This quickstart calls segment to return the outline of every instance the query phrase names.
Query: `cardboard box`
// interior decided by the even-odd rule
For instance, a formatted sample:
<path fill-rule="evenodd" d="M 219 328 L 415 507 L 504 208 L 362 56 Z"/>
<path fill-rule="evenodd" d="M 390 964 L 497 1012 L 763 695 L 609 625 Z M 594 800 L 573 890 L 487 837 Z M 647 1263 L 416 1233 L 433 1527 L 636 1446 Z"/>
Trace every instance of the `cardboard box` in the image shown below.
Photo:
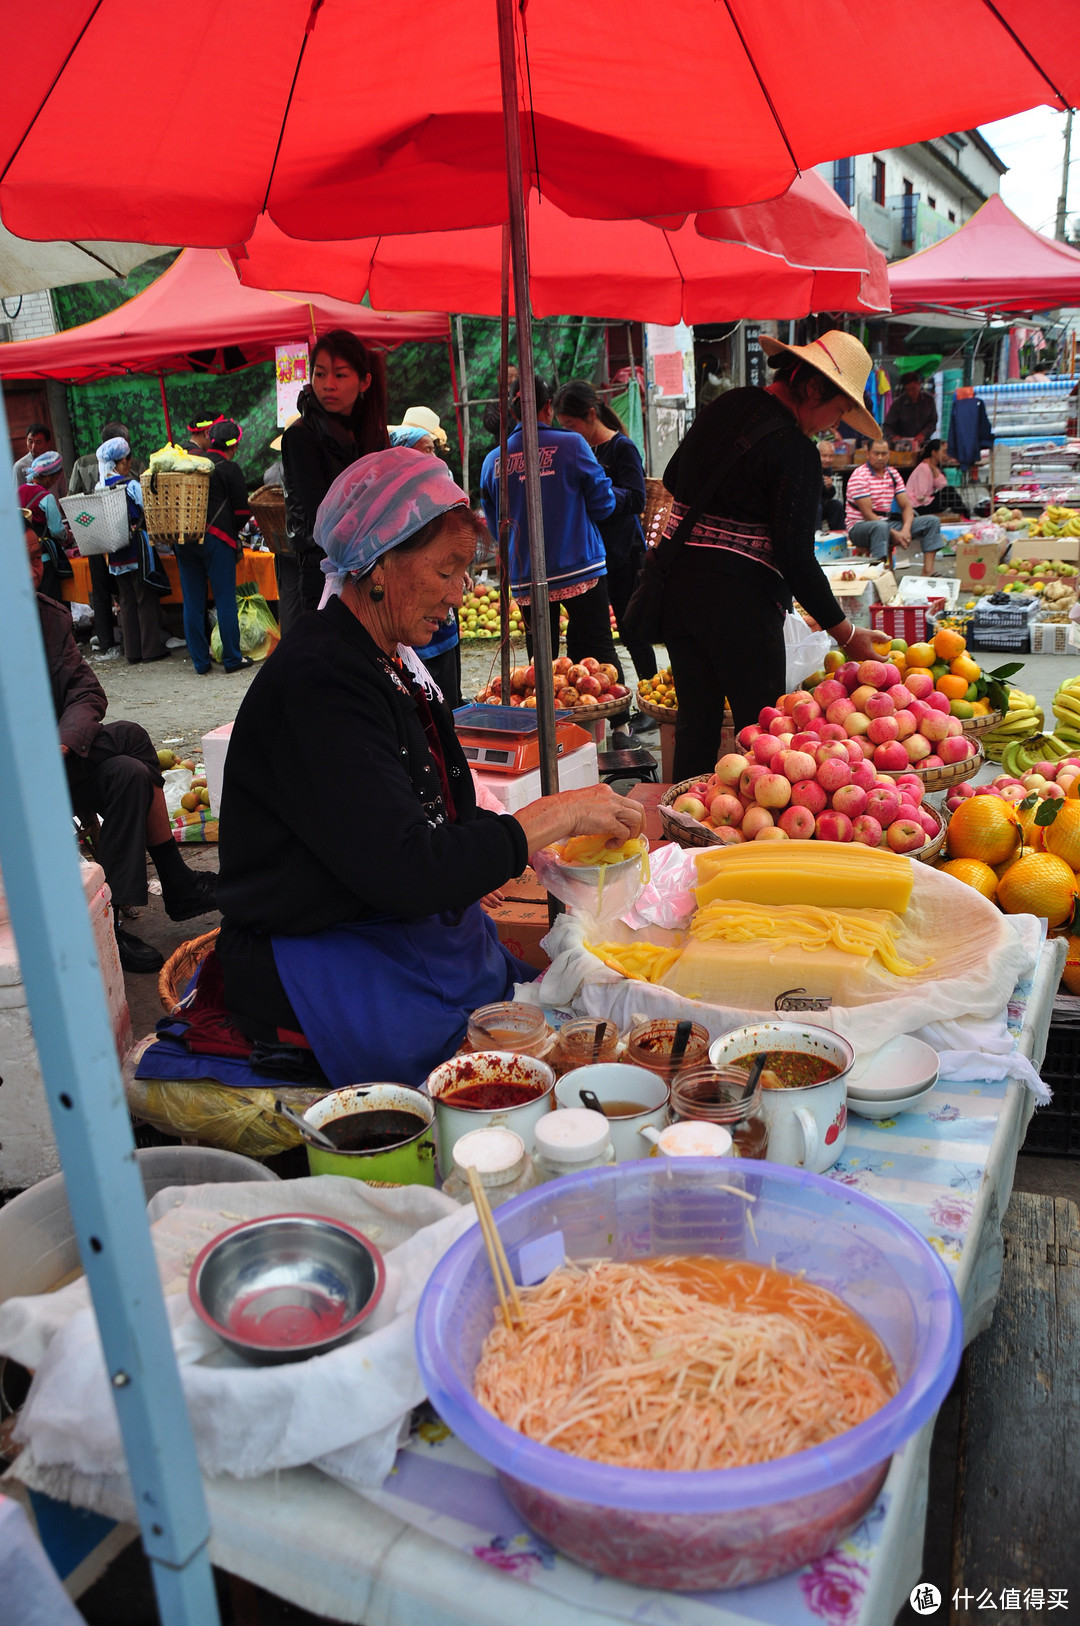
<path fill-rule="evenodd" d="M 1020 560 L 1053 561 L 1070 564 L 1080 564 L 1080 537 L 1039 537 L 1033 538 L 1021 533 L 1012 535 L 1013 545 L 1010 563 L 1016 565 Z"/>
<path fill-rule="evenodd" d="M 486 911 L 495 924 L 499 940 L 509 952 L 529 965 L 545 971 L 550 962 L 540 945 L 549 928 L 547 904 L 508 901 L 492 907 L 485 906 Z"/>
<path fill-rule="evenodd" d="M 658 811 L 660 801 L 665 792 L 671 788 L 671 782 L 659 783 L 641 782 L 631 788 L 627 794 L 629 798 L 639 803 L 645 810 L 644 834 L 649 842 L 650 850 L 666 839 Z"/>
<path fill-rule="evenodd" d="M 521 875 L 504 884 L 500 889 L 506 902 L 514 902 L 547 905 L 547 893 L 538 880 L 530 865 L 528 865 Z"/>
<path fill-rule="evenodd" d="M 980 541 L 958 542 L 955 549 L 956 572 L 965 593 L 982 593 L 995 590 L 997 567 L 1003 555 L 1005 544 L 993 544 Z"/>

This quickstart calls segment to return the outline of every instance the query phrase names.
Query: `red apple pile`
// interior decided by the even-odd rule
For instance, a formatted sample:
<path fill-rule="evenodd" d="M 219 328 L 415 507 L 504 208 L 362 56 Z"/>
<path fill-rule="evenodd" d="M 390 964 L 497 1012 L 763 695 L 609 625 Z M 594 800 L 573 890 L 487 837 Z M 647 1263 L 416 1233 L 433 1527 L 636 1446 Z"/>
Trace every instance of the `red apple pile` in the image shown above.
<path fill-rule="evenodd" d="M 560 709 L 589 708 L 630 695 L 628 688 L 619 682 L 616 666 L 588 657 L 576 664 L 564 655 L 552 661 L 552 679 L 555 704 Z M 514 667 L 510 674 L 510 693 L 507 703 L 532 709 L 536 706 L 536 664 L 525 666 Z M 477 696 L 478 703 L 504 704 L 501 677 L 495 677 Z"/>
<path fill-rule="evenodd" d="M 902 678 L 899 669 L 890 662 L 872 659 L 860 663 L 848 662 L 817 685 L 811 694 L 803 691 L 781 697 L 777 707 L 764 708 L 759 717 L 760 728 L 778 735 L 791 730 L 815 732 L 821 740 L 856 739 L 863 754 L 882 774 L 899 775 L 913 768 L 932 769 L 964 761 L 978 752 L 976 743 L 964 735 L 961 721 L 951 716 L 949 698 L 935 689 L 931 674 L 914 671 Z M 746 729 L 739 735 L 739 745 L 750 745 Z"/>
<path fill-rule="evenodd" d="M 1040 801 L 1065 799 L 1070 788 L 1080 777 L 1080 756 L 1073 756 L 1057 761 L 1043 760 L 1035 762 L 1031 771 L 1018 777 L 1007 773 L 1000 774 L 989 784 L 976 787 L 965 784 L 950 787 L 945 800 L 949 812 L 953 813 L 961 801 L 973 795 L 994 795 L 1017 806 L 1034 793 Z"/>

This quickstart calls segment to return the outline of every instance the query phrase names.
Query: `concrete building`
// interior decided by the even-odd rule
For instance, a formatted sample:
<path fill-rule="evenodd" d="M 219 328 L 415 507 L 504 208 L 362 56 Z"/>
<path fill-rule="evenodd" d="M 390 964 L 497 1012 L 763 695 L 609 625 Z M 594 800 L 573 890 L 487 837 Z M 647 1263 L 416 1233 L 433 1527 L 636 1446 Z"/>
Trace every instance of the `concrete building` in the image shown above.
<path fill-rule="evenodd" d="M 970 129 L 902 147 L 837 160 L 817 166 L 818 172 L 850 206 L 870 237 L 891 261 L 935 244 L 964 224 L 991 195 L 1000 191 L 1000 177 L 1008 169 L 978 130 Z"/>

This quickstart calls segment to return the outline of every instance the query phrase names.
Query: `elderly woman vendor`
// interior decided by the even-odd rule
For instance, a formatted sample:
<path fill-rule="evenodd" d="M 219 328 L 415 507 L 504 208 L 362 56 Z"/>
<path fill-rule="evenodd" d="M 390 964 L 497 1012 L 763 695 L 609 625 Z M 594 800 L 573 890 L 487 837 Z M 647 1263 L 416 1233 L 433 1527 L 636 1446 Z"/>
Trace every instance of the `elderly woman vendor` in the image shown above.
<path fill-rule="evenodd" d="M 461 599 L 479 528 L 466 496 L 437 458 L 402 446 L 361 457 L 336 479 L 318 511 L 314 538 L 326 555 L 323 603 L 299 620 L 254 680 L 236 718 L 223 778 L 219 900 L 224 919 L 218 943 L 226 1005 L 240 1028 L 255 1042 L 308 1045 L 334 1087 L 379 1079 L 417 1084 L 458 1046 L 473 1008 L 509 996 L 514 983 L 535 975 L 502 948 L 479 900 L 522 871 L 531 852 L 577 833 L 603 835 L 616 845 L 641 830 L 642 809 L 601 785 L 539 799 L 512 816 L 478 810 L 469 768 L 454 732 L 452 715 L 412 647 L 429 643 Z"/>

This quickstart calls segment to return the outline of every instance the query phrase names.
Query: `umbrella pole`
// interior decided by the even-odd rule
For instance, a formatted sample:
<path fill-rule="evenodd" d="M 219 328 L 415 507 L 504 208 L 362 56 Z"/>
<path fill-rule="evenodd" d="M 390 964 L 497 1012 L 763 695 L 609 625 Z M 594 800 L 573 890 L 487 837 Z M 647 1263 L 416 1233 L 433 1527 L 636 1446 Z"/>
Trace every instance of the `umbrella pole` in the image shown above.
<path fill-rule="evenodd" d="M 469 484 L 465 441 L 462 424 L 461 400 L 454 357 L 453 340 L 448 330 L 447 342 L 452 394 L 458 435 L 459 449 L 462 465 L 462 478 L 464 486 L 467 490 Z"/>
<path fill-rule="evenodd" d="M 163 371 L 159 375 L 159 383 L 165 423 L 167 442 L 172 445 L 173 437 L 168 403 Z"/>
<path fill-rule="evenodd" d="M 539 480 L 539 448 L 527 251 L 526 217 L 514 32 L 514 0 L 496 0 L 503 112 L 508 175 L 509 224 L 520 381 L 526 510 L 531 568 L 531 627 L 536 683 L 536 702 L 542 795 L 551 795 L 558 791 L 558 767 L 556 745 L 551 636 L 548 615 L 548 587 L 542 504 Z"/>
<path fill-rule="evenodd" d="M 501 339 L 499 381 L 499 411 L 500 421 L 498 557 L 500 621 L 500 700 L 504 705 L 509 703 L 511 662 L 510 657 L 510 597 L 509 548 L 510 523 L 508 502 L 509 473 L 507 459 L 507 444 L 509 429 L 508 373 L 509 361 L 509 290 L 510 268 L 510 227 L 505 223 L 502 230 L 501 267 Z"/>

